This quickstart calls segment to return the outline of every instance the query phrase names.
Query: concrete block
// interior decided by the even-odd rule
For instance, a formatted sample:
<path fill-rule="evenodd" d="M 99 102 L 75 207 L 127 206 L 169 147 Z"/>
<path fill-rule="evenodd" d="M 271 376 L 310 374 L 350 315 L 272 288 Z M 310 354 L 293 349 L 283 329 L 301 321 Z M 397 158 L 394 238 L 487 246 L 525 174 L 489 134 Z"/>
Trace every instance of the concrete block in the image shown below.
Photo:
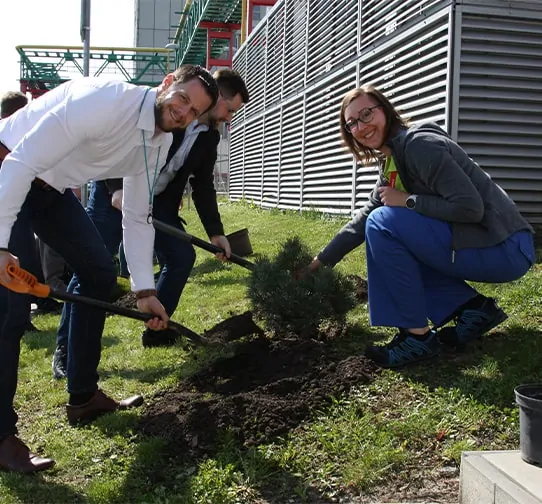
<path fill-rule="evenodd" d="M 519 451 L 495 451 L 493 452 L 464 452 L 462 456 L 460 480 L 460 504 L 542 504 L 542 469 L 526 463 L 521 459 Z"/>

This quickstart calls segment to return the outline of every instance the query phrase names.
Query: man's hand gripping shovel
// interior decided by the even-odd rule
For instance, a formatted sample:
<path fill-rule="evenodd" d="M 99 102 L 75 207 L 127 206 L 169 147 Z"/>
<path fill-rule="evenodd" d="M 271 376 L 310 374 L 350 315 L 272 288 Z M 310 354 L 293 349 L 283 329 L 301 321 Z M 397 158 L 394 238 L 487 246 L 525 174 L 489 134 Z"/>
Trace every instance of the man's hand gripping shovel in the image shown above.
<path fill-rule="evenodd" d="M 37 278 L 27 271 L 13 264 L 9 264 L 6 268 L 6 272 L 10 278 L 10 283 L 0 282 L 3 286 L 14 292 L 31 295 L 42 298 L 49 297 L 68 302 L 81 303 L 96 307 L 115 314 L 142 321 L 147 321 L 156 316 L 153 314 L 133 310 L 102 301 L 87 297 L 53 290 L 47 285 L 38 282 Z M 169 319 L 168 324 L 168 328 L 189 339 L 196 344 L 207 345 L 208 341 L 188 328 Z"/>

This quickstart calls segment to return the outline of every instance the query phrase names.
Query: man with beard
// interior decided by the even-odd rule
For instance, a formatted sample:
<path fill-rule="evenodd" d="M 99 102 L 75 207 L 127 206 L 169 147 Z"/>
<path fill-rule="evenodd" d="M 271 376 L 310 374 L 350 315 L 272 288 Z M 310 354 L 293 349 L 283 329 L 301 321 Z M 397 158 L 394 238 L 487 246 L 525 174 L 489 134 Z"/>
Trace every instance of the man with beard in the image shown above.
<path fill-rule="evenodd" d="M 173 143 L 169 151 L 166 164 L 161 171 L 155 191 L 154 208 L 154 217 L 161 221 L 184 231 L 184 227 L 179 216 L 179 210 L 184 190 L 189 179 L 192 187 L 192 198 L 200 219 L 211 242 L 225 250 L 225 257 L 222 253 L 217 255 L 221 261 L 230 256 L 230 246 L 224 234 L 224 229 L 219 212 L 214 184 L 214 171 L 220 134 L 218 128 L 224 123 L 230 122 L 233 116 L 249 99 L 249 94 L 245 84 L 238 72 L 224 67 L 213 74 L 219 89 L 219 97 L 214 108 L 192 123 L 184 130 L 173 132 Z M 170 317 L 174 313 L 195 261 L 196 255 L 192 245 L 177 238 L 157 230 L 155 237 L 155 250 L 161 266 L 161 271 L 157 283 L 158 298 Z M 179 336 L 171 330 L 156 331 L 148 327 L 142 334 L 142 343 L 144 347 L 171 346 Z M 60 330 L 57 339 L 56 360 L 53 360 L 53 370 L 55 377 L 60 376 L 65 365 L 59 357 L 64 355 L 66 330 Z M 122 193 L 123 182 L 121 178 L 107 181 L 110 192 L 115 195 Z"/>
<path fill-rule="evenodd" d="M 91 78 L 84 78 L 68 82 L 38 98 L 17 114 L 0 122 L 0 159 L 4 160 L 0 174 L 0 281 L 7 286 L 12 280 L 5 270 L 10 265 L 25 267 L 34 251 L 34 232 L 64 257 L 74 273 L 70 287 L 72 293 L 103 300 L 107 299 L 116 281 L 116 268 L 95 228 L 72 191 L 65 189 L 79 186 L 90 180 L 124 177 L 123 225 L 127 259 L 131 272 L 131 287 L 137 294 L 139 309 L 157 315 L 145 324 L 154 330 L 165 329 L 169 317 L 156 296 L 153 272 L 154 229 L 151 223 L 153 198 L 159 169 L 164 163 L 173 138 L 170 132 L 183 128 L 215 105 L 218 93 L 216 83 L 204 68 L 187 65 L 166 76 L 158 88 L 151 89 L 122 82 Z M 98 388 L 98 369 L 105 311 L 75 302 L 64 309 L 71 309 L 68 344 L 67 385 L 69 399 L 66 409 L 70 424 L 90 421 L 102 414 L 143 404 L 142 396 L 135 396 L 119 402 L 109 397 Z M 12 404 L 16 390 L 20 345 L 30 308 L 30 298 L 0 286 L 0 468 L 21 473 L 31 473 L 51 467 L 55 461 L 34 454 L 17 436 L 17 415 Z"/>

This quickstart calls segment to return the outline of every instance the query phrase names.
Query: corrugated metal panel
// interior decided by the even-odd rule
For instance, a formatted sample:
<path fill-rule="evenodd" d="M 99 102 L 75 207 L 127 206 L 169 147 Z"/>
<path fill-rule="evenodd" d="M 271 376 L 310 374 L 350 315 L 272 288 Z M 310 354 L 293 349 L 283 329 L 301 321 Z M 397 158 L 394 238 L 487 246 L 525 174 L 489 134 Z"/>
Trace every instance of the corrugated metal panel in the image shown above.
<path fill-rule="evenodd" d="M 446 128 L 447 106 L 448 102 L 447 89 L 450 64 L 449 44 L 450 30 L 449 22 L 450 8 L 448 7 L 426 18 L 423 23 L 419 23 L 407 29 L 398 32 L 395 37 L 387 38 L 375 49 L 366 49 L 360 58 L 360 84 L 373 84 L 386 95 L 403 116 L 409 118 L 412 122 L 425 121 L 434 121 Z M 377 165 L 358 166 L 356 185 L 356 207 L 361 207 L 365 203 L 377 177 Z"/>
<path fill-rule="evenodd" d="M 233 59 L 232 68 L 239 72 L 244 78 L 248 78 L 247 73 L 247 56 L 250 46 L 246 44 L 237 50 L 237 51 Z"/>
<path fill-rule="evenodd" d="M 541 168 L 542 124 L 542 15 L 537 19 L 529 12 L 510 9 L 507 14 L 488 8 L 486 13 L 481 14 L 479 6 L 475 6 L 477 14 L 470 12 L 471 6 L 464 6 L 458 11 L 461 33 L 461 45 L 459 75 L 459 96 L 456 120 L 458 141 L 467 151 L 517 203 L 520 209 L 532 223 L 542 223 L 542 172 Z M 538 4 L 542 10 L 542 2 Z"/>
<path fill-rule="evenodd" d="M 361 31 L 360 50 L 377 43 L 381 43 L 387 39 L 392 38 L 399 30 L 417 23 L 423 23 L 425 18 L 437 11 L 451 4 L 452 0 L 366 0 L 362 2 Z"/>
<path fill-rule="evenodd" d="M 357 55 L 358 29 L 356 21 L 358 14 L 358 3 L 350 0 L 331 0 L 324 2 L 311 0 L 309 4 L 309 21 L 308 44 L 309 49 L 307 67 L 307 81 L 313 81 L 316 77 L 333 71 L 338 65 L 352 60 Z"/>
<path fill-rule="evenodd" d="M 243 192 L 244 198 L 259 203 L 261 202 L 261 191 L 263 180 L 263 166 L 262 161 L 263 151 L 262 132 L 263 120 L 261 116 L 250 123 L 250 127 L 246 127 L 244 137 L 244 190 Z"/>
<path fill-rule="evenodd" d="M 339 112 L 342 99 L 348 90 L 356 87 L 355 67 L 351 66 L 348 70 L 336 75 L 325 84 L 311 90 L 307 94 L 306 105 L 303 186 L 303 208 L 316 208 L 329 212 L 350 213 L 352 205 L 353 183 L 353 161 L 351 156 L 342 145 L 339 128 Z"/>
<path fill-rule="evenodd" d="M 489 8 L 493 10 L 498 9 L 503 9 L 509 12 L 511 9 L 517 11 L 535 11 L 540 13 L 542 10 L 542 0 L 457 0 L 457 5 L 468 6 L 469 11 L 473 12 L 473 9 L 482 8 L 485 12 Z"/>
<path fill-rule="evenodd" d="M 302 153 L 302 140 L 304 123 L 304 119 L 301 112 L 302 108 L 302 99 L 299 98 L 284 105 L 281 119 L 282 123 L 281 133 L 280 156 L 279 201 L 278 208 L 299 209 L 301 200 L 301 175 Z"/>
<path fill-rule="evenodd" d="M 278 205 L 279 200 L 278 196 L 279 186 L 280 162 L 280 145 L 282 120 L 281 107 L 266 115 L 264 130 L 264 144 L 265 148 L 264 157 L 264 176 L 261 201 L 262 206 L 270 208 Z"/>
<path fill-rule="evenodd" d="M 449 7 L 407 30 L 400 32 L 397 37 L 388 40 L 373 50 L 366 50 L 362 55 L 360 61 L 360 80 L 362 84 L 371 83 L 380 89 L 404 115 L 413 121 L 430 120 L 444 125 L 446 117 L 447 87 L 449 64 Z"/>
<path fill-rule="evenodd" d="M 284 5 L 275 6 L 274 14 L 268 18 L 267 25 L 267 32 L 268 36 L 267 43 L 267 56 L 265 62 L 266 85 L 265 102 L 265 106 L 268 107 L 274 103 L 279 102 L 282 96 L 282 77 L 285 45 L 283 44 L 284 38 Z"/>
<path fill-rule="evenodd" d="M 262 111 L 264 106 L 266 75 L 266 67 L 265 63 L 266 58 L 267 38 L 267 27 L 265 22 L 263 26 L 254 36 L 251 45 L 247 47 L 245 76 L 247 88 L 250 90 L 250 100 L 245 106 L 245 117 L 248 118 Z"/>
<path fill-rule="evenodd" d="M 245 124 L 243 118 L 243 112 L 239 112 L 233 119 L 230 134 L 230 141 L 229 162 L 230 166 L 229 173 L 229 197 L 233 200 L 241 200 L 244 196 L 243 192 L 244 180 L 244 134 Z"/>
<path fill-rule="evenodd" d="M 307 7 L 307 0 L 286 0 L 285 5 L 285 13 L 284 46 L 283 51 L 284 65 L 282 83 L 282 96 L 286 97 L 294 91 L 298 90 L 304 86 L 305 51 L 307 50 L 306 37 Z"/>

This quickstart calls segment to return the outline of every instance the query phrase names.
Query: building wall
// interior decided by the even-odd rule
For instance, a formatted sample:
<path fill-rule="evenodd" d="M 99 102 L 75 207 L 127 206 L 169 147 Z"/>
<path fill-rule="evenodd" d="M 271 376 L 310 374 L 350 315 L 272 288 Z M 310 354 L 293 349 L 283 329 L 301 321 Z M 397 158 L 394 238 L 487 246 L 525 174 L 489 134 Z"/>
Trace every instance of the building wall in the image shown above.
<path fill-rule="evenodd" d="M 512 197 L 531 223 L 542 223 L 542 175 L 539 152 L 542 141 L 542 75 L 539 59 L 542 52 L 542 0 L 279 0 L 235 55 L 233 65 L 246 79 L 252 100 L 234 119 L 231 132 L 230 169 L 230 198 L 235 199 L 247 198 L 265 207 L 320 210 L 332 213 L 351 214 L 365 203 L 377 177 L 377 166 L 358 166 L 340 144 L 338 117 L 341 100 L 347 90 L 370 82 L 382 90 L 400 111 L 412 121 L 434 121 L 444 127 Z"/>
<path fill-rule="evenodd" d="M 184 7 L 185 0 L 135 0 L 135 27 L 134 34 L 135 38 L 134 45 L 137 47 L 163 48 L 174 39 L 175 33 L 181 18 L 181 13 Z M 158 68 L 154 68 L 147 73 L 144 63 L 138 64 L 137 71 L 142 73 L 141 81 L 157 84 L 161 82 L 164 76 L 164 71 Z M 175 52 L 171 50 L 171 58 L 168 67 L 169 71 L 174 68 Z"/>
<path fill-rule="evenodd" d="M 180 12 L 184 9 L 185 0 L 136 0 L 135 5 L 135 45 L 138 47 L 151 47 L 162 48 L 173 40 L 178 25 L 181 17 Z"/>

